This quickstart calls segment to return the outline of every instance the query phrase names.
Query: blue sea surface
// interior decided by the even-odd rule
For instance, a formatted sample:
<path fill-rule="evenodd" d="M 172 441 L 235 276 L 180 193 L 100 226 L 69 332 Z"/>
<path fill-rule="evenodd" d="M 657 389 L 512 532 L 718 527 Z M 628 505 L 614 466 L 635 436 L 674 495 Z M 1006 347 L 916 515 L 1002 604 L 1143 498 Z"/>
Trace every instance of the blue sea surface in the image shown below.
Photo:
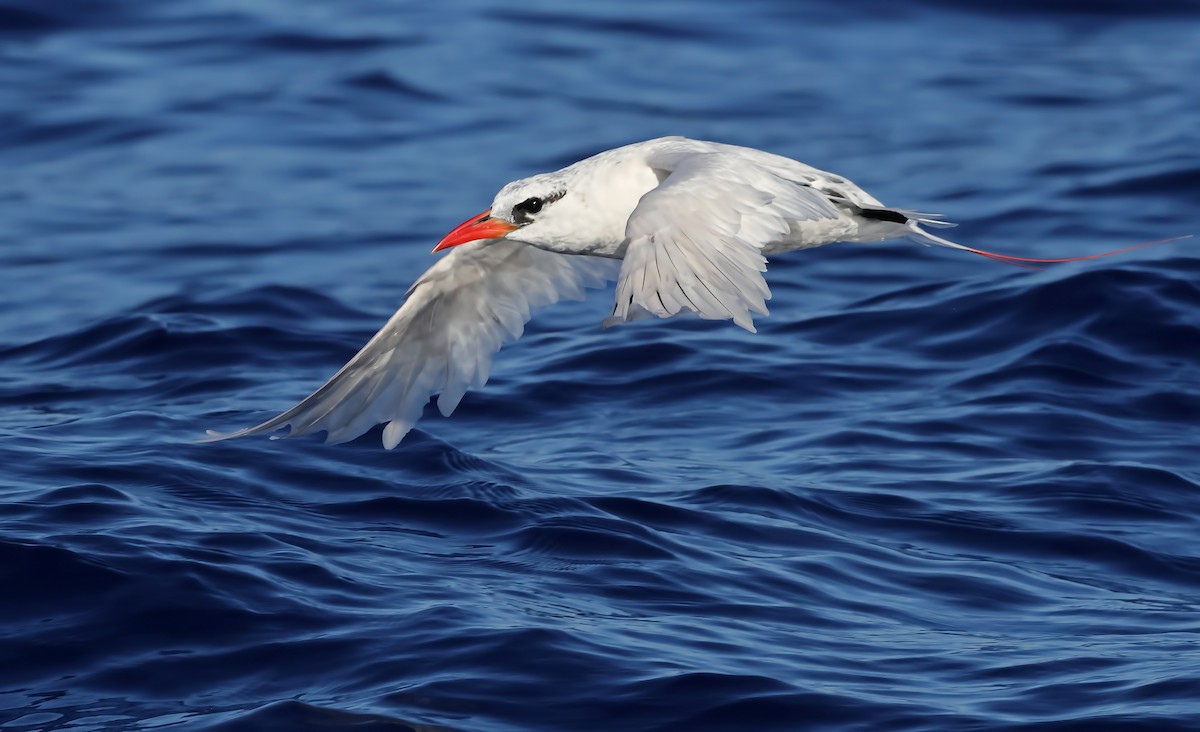
<path fill-rule="evenodd" d="M 394 452 L 382 449 L 378 428 L 352 443 L 326 447 L 318 437 L 197 444 L 206 429 L 244 428 L 288 407 L 323 382 L 385 322 L 445 231 L 488 204 L 501 184 L 628 142 L 674 134 L 764 148 L 849 177 L 890 205 L 947 214 L 964 244 L 1030 257 L 1080 256 L 1200 231 L 1200 2 L 1052 1 L 1011 3 L 635 0 L 422 3 L 306 0 L 0 0 L 0 730 L 19 732 L 137 730 L 663 731 L 774 730 L 1200 730 L 1200 238 L 1034 271 L 912 243 L 833 245 L 771 262 L 772 312 L 754 336 L 727 323 L 680 319 L 601 329 L 611 293 L 544 311 L 498 359 L 491 382 L 445 420 L 433 408 Z"/>

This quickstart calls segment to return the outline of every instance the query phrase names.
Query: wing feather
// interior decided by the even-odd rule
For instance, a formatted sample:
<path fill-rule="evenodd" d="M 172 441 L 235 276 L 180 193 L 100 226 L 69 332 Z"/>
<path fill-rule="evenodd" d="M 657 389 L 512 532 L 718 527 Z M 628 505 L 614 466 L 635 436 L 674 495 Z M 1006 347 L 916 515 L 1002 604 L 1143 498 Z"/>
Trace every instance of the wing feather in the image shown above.
<path fill-rule="evenodd" d="M 648 164 L 667 173 L 664 181 L 643 196 L 627 222 L 625 255 L 618 281 L 613 312 L 606 325 L 628 321 L 649 313 L 663 318 L 690 311 L 706 319 L 729 319 L 753 333 L 752 312 L 767 315 L 766 301 L 772 296 L 763 276 L 767 266 L 763 247 L 786 239 L 797 221 L 839 220 L 845 216 L 827 196 L 804 181 L 781 175 L 769 167 L 747 163 L 743 157 L 717 152 L 681 153 L 672 149 L 656 160 L 652 155 Z"/>
<path fill-rule="evenodd" d="M 361 350 L 326 383 L 294 407 L 258 425 L 229 434 L 211 433 L 207 441 L 270 433 L 290 426 L 289 436 L 325 431 L 328 443 L 346 442 L 384 421 L 383 443 L 389 449 L 397 445 L 421 416 L 431 395 L 438 394 L 438 408 L 449 417 L 468 390 L 481 388 L 487 380 L 494 354 L 505 344 L 519 338 L 533 312 L 562 299 L 583 299 L 585 288 L 602 286 L 616 275 L 617 262 L 604 258 L 555 254 L 510 239 L 472 242 L 455 248 L 423 274 L 410 289 L 403 305 Z"/>

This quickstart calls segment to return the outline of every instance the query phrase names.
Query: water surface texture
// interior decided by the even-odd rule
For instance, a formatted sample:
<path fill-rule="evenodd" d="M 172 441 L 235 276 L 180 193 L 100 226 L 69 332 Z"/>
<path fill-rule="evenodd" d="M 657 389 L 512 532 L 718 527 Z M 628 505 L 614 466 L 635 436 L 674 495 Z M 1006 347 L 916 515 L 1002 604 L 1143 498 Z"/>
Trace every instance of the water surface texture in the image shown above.
<path fill-rule="evenodd" d="M 1073 256 L 1200 231 L 1200 7 L 1186 0 L 993 3 L 968 13 L 952 2 L 335 2 L 312 0 L 0 0 L 0 728 L 9 731 L 346 729 L 504 732 L 646 730 L 1200 730 L 1200 244 L 1194 239 L 1038 272 L 916 244 L 838 245 L 781 258 L 771 266 L 772 313 L 752 336 L 726 323 L 679 320 L 600 330 L 609 294 L 547 310 L 499 359 L 490 384 L 445 420 L 433 409 L 395 452 L 381 449 L 379 429 L 350 444 L 326 448 L 318 437 L 195 445 L 205 431 L 256 424 L 310 392 L 357 350 L 397 307 L 443 232 L 486 205 L 501 184 L 627 142 L 673 133 L 765 148 L 846 175 L 891 205 L 948 214 L 961 242 L 1023 256 Z"/>

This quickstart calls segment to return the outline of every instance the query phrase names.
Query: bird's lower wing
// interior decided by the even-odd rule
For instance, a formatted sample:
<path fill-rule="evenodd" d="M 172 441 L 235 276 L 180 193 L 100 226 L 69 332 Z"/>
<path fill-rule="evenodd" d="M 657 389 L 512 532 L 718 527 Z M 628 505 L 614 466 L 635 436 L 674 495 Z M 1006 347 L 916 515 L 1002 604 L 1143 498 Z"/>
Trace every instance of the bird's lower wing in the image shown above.
<path fill-rule="evenodd" d="M 615 275 L 616 262 L 605 259 L 554 254 L 516 241 L 490 240 L 461 245 L 437 262 L 412 286 L 403 305 L 368 343 L 324 385 L 291 409 L 261 424 L 229 434 L 210 433 L 209 441 L 269 433 L 290 426 L 289 437 L 326 430 L 328 443 L 349 441 L 384 421 L 383 444 L 389 449 L 397 445 L 420 417 L 431 395 L 439 394 L 438 407 L 448 417 L 468 389 L 478 389 L 486 382 L 494 354 L 506 343 L 517 340 L 534 311 L 562 299 L 583 299 L 585 287 L 601 287 Z"/>
<path fill-rule="evenodd" d="M 838 210 L 824 195 L 803 184 L 720 153 L 698 153 L 672 156 L 661 162 L 671 167 L 662 183 L 641 198 L 626 227 L 627 247 L 618 280 L 614 310 L 605 325 L 630 321 L 649 314 L 666 318 L 686 311 L 707 319 L 731 319 L 742 328 L 755 332 L 750 312 L 766 315 L 770 291 L 763 276 L 766 268 L 763 246 L 787 238 L 794 222 L 839 218 Z"/>

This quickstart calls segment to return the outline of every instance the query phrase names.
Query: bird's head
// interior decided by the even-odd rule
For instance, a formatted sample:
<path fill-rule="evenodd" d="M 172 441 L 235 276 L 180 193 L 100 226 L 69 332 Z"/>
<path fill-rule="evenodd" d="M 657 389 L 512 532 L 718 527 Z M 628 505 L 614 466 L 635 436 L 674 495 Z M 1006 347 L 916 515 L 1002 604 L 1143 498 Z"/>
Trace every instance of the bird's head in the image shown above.
<path fill-rule="evenodd" d="M 545 248 L 554 248 L 577 231 L 577 211 L 566 184 L 561 175 L 543 174 L 509 183 L 497 193 L 490 208 L 458 225 L 440 241 L 433 251 L 438 251 L 476 240 L 507 237 Z"/>
<path fill-rule="evenodd" d="M 505 238 L 516 240 L 547 250 L 570 254 L 595 254 L 612 257 L 624 240 L 627 221 L 642 195 L 659 183 L 649 167 L 627 164 L 609 152 L 554 172 L 539 174 L 506 184 L 496 195 L 490 208 L 462 223 L 443 238 L 434 250 L 438 251 L 475 240 Z"/>

